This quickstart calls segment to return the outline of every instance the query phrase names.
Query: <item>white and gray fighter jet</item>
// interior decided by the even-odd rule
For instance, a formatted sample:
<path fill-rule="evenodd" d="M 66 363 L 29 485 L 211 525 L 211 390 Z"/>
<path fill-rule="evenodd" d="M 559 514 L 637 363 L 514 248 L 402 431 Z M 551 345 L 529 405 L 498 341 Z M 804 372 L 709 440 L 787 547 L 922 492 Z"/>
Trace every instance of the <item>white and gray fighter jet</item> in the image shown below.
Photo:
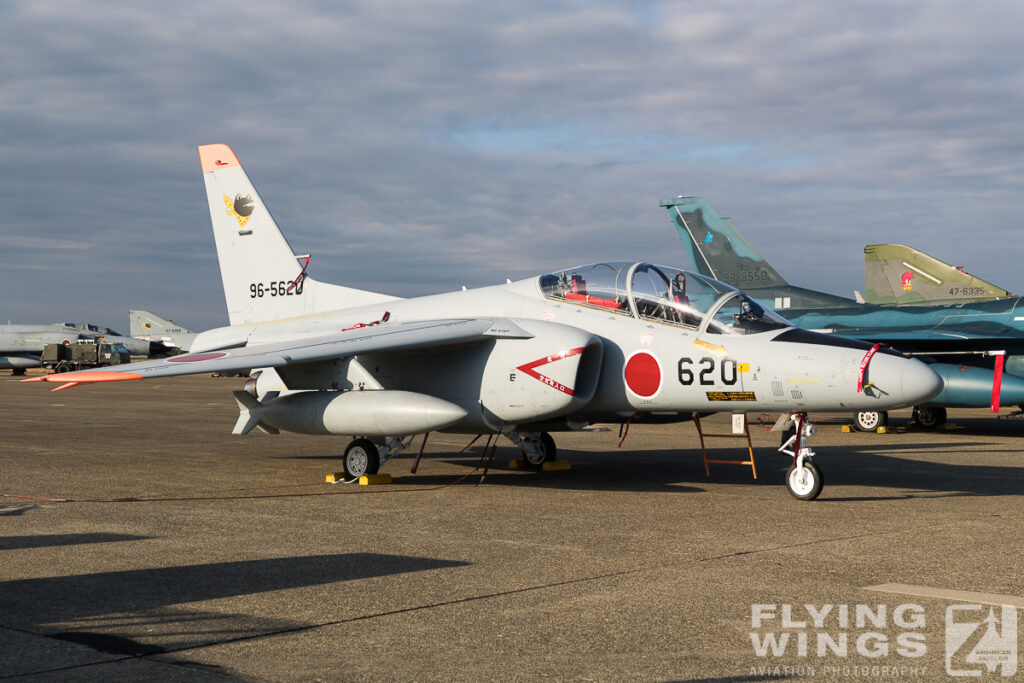
<path fill-rule="evenodd" d="M 42 324 L 8 324 L 0 326 L 0 368 L 13 370 L 13 374 L 22 375 L 30 368 L 40 367 L 40 358 L 44 347 L 49 344 L 71 344 L 79 340 L 94 340 L 98 335 L 66 323 Z"/>
<path fill-rule="evenodd" d="M 595 422 L 624 422 L 632 416 L 657 414 L 685 420 L 695 411 L 791 413 L 795 429 L 787 488 L 799 499 L 815 498 L 822 480 L 804 440 L 814 431 L 804 419 L 808 411 L 880 410 L 920 403 L 941 390 L 941 379 L 923 363 L 862 342 L 799 330 L 731 286 L 681 269 L 642 262 L 609 262 L 575 267 L 507 284 L 408 299 L 319 282 L 307 275 L 308 257 L 300 264 L 229 147 L 209 144 L 199 149 L 231 326 L 199 333 L 188 354 L 109 370 L 75 372 L 25 380 L 75 384 L 251 369 L 258 376 L 234 394 L 241 411 L 233 432 L 244 434 L 254 429 L 354 436 L 343 457 L 347 477 L 370 473 L 411 442 L 411 435 L 433 431 L 503 435 L 520 447 L 526 460 L 537 467 L 556 456 L 552 431 L 578 429 Z"/>
<path fill-rule="evenodd" d="M 158 341 L 149 341 L 124 336 L 109 328 L 89 323 L 17 324 L 0 325 L 0 369 L 11 369 L 15 375 L 23 375 L 27 369 L 40 367 L 40 360 L 44 347 L 50 344 L 70 344 L 79 341 L 101 340 L 114 344 L 123 344 L 131 356 L 137 358 L 152 358 L 177 352 Z"/>

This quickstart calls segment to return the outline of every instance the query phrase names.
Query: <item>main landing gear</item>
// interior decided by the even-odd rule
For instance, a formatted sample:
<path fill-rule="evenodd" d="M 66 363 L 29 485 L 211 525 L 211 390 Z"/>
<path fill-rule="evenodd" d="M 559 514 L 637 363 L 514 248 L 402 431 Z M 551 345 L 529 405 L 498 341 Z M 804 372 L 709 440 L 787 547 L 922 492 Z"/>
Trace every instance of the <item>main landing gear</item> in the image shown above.
<path fill-rule="evenodd" d="M 946 408 L 939 406 L 916 406 L 913 410 L 912 420 L 925 429 L 938 429 L 946 422 L 947 418 Z M 878 428 L 887 426 L 888 420 L 888 413 L 884 411 L 862 411 L 854 414 L 854 427 L 857 431 L 868 432 L 875 432 Z"/>
<path fill-rule="evenodd" d="M 536 469 L 541 469 L 545 462 L 550 462 L 555 460 L 557 453 L 557 449 L 553 438 L 547 432 L 531 433 L 521 433 L 513 431 L 505 435 L 521 449 L 525 461 L 532 467 Z"/>
<path fill-rule="evenodd" d="M 823 485 L 823 476 L 812 460 L 815 454 L 806 444 L 808 439 L 815 434 L 816 429 L 813 423 L 808 422 L 806 414 L 798 413 L 790 416 L 791 423 L 783 433 L 783 442 L 778 450 L 784 454 L 792 457 L 793 461 L 786 473 L 785 481 L 787 489 L 792 496 L 798 499 L 807 501 L 815 499 L 821 492 Z"/>
<path fill-rule="evenodd" d="M 918 406 L 913 409 L 912 419 L 921 427 L 927 429 L 938 429 L 947 421 L 947 412 L 945 407 L 925 406 Z"/>
<path fill-rule="evenodd" d="M 857 431 L 866 432 L 876 432 L 878 428 L 887 426 L 888 420 L 888 413 L 885 411 L 861 411 L 854 414 L 854 427 Z"/>
<path fill-rule="evenodd" d="M 405 441 L 400 437 L 386 437 L 383 444 L 379 445 L 366 438 L 358 438 L 352 441 L 346 449 L 343 458 L 343 467 L 346 480 L 351 481 L 365 475 L 377 474 L 381 464 L 392 458 L 407 448 L 411 444 L 412 436 Z"/>

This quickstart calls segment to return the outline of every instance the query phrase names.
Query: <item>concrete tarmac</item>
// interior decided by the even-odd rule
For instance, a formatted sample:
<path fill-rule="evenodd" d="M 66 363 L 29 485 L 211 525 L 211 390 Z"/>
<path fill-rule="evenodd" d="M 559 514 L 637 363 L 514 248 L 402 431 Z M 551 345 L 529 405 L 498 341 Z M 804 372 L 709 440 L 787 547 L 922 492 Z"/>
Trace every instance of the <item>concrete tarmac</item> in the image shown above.
<path fill-rule="evenodd" d="M 36 680 L 583 680 L 944 679 L 949 671 L 1006 672 L 973 660 L 971 650 L 993 653 L 985 622 L 990 604 L 1024 604 L 1022 517 L 1024 421 L 989 418 L 987 411 L 950 411 L 955 427 L 944 432 L 841 434 L 839 416 L 820 416 L 814 446 L 825 478 L 824 492 L 814 503 L 791 499 L 782 483 L 787 460 L 776 453 L 778 435 L 754 429 L 758 479 L 744 466 L 714 465 L 706 477 L 693 424 L 634 425 L 620 449 L 618 427 L 554 436 L 569 472 L 523 472 L 506 467 L 518 451 L 505 440 L 481 485 L 478 446 L 458 456 L 470 437 L 431 434 L 418 475 L 408 473 L 419 444 L 381 468 L 395 477 L 390 486 L 328 485 L 323 478 L 340 467 L 346 437 L 230 435 L 237 413 L 231 394 L 241 380 L 203 376 L 88 386 L 52 393 L 43 384 L 21 384 L 4 372 L 0 387 L 0 678 Z M 1012 611 L 993 607 L 1008 668 Z M 744 455 L 738 441 L 715 440 L 708 445 L 717 459 Z M 728 431 L 729 418 L 719 415 L 704 423 Z M 909 420 L 909 410 L 893 417 L 897 426 Z"/>

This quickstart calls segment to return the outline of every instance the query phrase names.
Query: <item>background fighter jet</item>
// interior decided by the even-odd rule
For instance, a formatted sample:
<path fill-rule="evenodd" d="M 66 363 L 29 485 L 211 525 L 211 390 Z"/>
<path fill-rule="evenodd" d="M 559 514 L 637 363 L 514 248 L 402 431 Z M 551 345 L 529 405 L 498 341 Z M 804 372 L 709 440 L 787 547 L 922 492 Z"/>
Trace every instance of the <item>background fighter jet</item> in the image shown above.
<path fill-rule="evenodd" d="M 521 448 L 527 461 L 536 466 L 555 457 L 556 447 L 550 431 L 578 429 L 592 422 L 622 422 L 634 415 L 660 413 L 682 420 L 693 411 L 797 413 L 787 488 L 797 498 L 810 499 L 819 493 L 822 481 L 803 440 L 814 431 L 802 418 L 808 410 L 883 409 L 925 401 L 941 389 L 941 380 L 923 363 L 861 342 L 798 330 L 730 286 L 687 271 L 641 262 L 608 262 L 571 268 L 508 284 L 404 300 L 396 297 L 314 281 L 300 264 L 228 146 L 210 145 L 199 148 L 230 324 L 197 335 L 188 354 L 113 370 L 76 372 L 28 380 L 79 383 L 251 369 L 259 376 L 234 394 L 241 411 L 234 430 L 356 435 L 343 456 L 347 477 L 376 472 L 380 463 L 409 445 L 413 435 L 438 430 L 461 433 L 503 435 Z"/>
<path fill-rule="evenodd" d="M 78 324 L 66 323 L 68 327 L 77 327 L 84 333 L 91 334 L 107 343 L 124 345 L 132 358 L 150 358 L 168 355 L 174 351 L 159 341 L 153 341 L 137 338 L 133 336 L 125 336 L 110 328 L 87 323 Z"/>
<path fill-rule="evenodd" d="M 12 369 L 15 375 L 25 374 L 26 369 L 40 367 L 40 358 L 44 347 L 49 344 L 73 343 L 79 340 L 100 340 L 113 344 L 123 344 L 133 358 L 150 358 L 168 354 L 173 351 L 161 343 L 142 340 L 124 336 L 109 328 L 88 323 L 20 324 L 8 324 L 0 326 L 0 368 Z"/>
<path fill-rule="evenodd" d="M 865 301 L 872 304 L 897 305 L 968 303 L 1013 297 L 1011 292 L 965 272 L 962 268 L 953 266 L 922 252 L 902 244 L 876 244 L 864 246 L 865 272 Z"/>
<path fill-rule="evenodd" d="M 681 240 L 700 273 L 740 286 L 759 302 L 785 314 L 790 321 L 806 329 L 831 332 L 876 343 L 885 343 L 925 360 L 945 380 L 942 392 L 927 403 L 916 404 L 915 417 L 923 426 L 936 426 L 945 420 L 947 406 L 979 407 L 990 406 L 995 413 L 1001 405 L 1024 406 L 1024 319 L 1019 298 L 955 305 L 889 306 L 868 305 L 846 298 L 788 284 L 703 197 L 679 197 L 660 202 L 668 209 Z M 886 423 L 886 413 L 869 410 L 855 413 L 856 428 L 870 431 Z"/>
<path fill-rule="evenodd" d="M 80 329 L 72 325 L 64 323 L 46 324 L 8 324 L 0 326 L 0 368 L 12 369 L 14 375 L 23 375 L 28 368 L 36 368 L 40 366 L 40 357 L 44 347 L 48 344 L 71 344 L 78 340 L 89 340 L 97 338 L 97 333 Z"/>
<path fill-rule="evenodd" d="M 170 320 L 161 317 L 151 312 L 142 310 L 129 310 L 129 334 L 133 337 L 144 340 L 159 342 L 175 352 L 184 352 L 189 350 L 197 333 L 187 329 Z"/>

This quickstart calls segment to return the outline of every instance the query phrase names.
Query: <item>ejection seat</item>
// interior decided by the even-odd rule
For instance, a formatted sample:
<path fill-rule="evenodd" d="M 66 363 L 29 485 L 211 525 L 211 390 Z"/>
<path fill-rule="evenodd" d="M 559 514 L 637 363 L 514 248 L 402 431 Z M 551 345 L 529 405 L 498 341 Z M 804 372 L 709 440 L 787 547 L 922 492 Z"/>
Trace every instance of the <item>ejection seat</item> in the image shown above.
<path fill-rule="evenodd" d="M 563 293 L 564 297 L 569 300 L 596 306 L 617 310 L 621 309 L 621 302 L 616 298 L 611 299 L 592 296 L 587 293 L 586 281 L 579 275 L 574 273 L 571 277 L 571 288 Z"/>

